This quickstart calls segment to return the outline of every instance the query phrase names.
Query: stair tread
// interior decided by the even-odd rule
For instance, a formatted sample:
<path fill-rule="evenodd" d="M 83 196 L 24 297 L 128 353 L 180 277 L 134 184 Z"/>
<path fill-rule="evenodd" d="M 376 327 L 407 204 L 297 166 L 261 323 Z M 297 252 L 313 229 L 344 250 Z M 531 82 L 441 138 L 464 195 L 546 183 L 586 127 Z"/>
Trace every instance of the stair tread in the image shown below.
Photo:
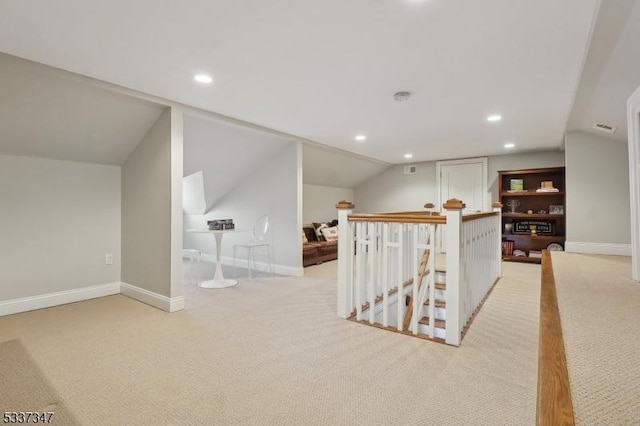
<path fill-rule="evenodd" d="M 435 289 L 440 290 L 446 290 L 446 283 L 435 283 Z M 398 287 L 396 286 L 389 290 L 389 296 L 390 296 L 398 292 Z M 383 295 L 378 295 L 373 303 L 378 304 L 383 300 Z M 369 302 L 366 302 L 361 305 L 361 310 L 369 310 Z M 403 283 L 403 287 L 409 285 L 413 284 L 413 278 L 407 280 Z M 436 306 L 441 307 L 438 304 L 438 299 L 436 299 Z"/>
<path fill-rule="evenodd" d="M 398 288 L 397 286 L 390 289 L 388 295 L 390 296 L 398 292 Z M 380 303 L 383 299 L 383 295 L 377 295 L 374 302 L 376 304 Z M 365 302 L 362 306 L 362 310 L 368 310 L 369 308 L 369 302 Z"/>
<path fill-rule="evenodd" d="M 445 308 L 446 306 L 446 300 L 440 299 L 435 299 L 435 307 L 441 308 Z M 424 305 L 428 306 L 430 304 L 430 300 L 428 298 L 426 301 L 425 299 Z"/>
<path fill-rule="evenodd" d="M 446 321 L 442 320 L 436 319 L 434 325 L 438 328 L 445 328 L 446 326 Z M 429 325 L 430 321 L 431 320 L 427 317 L 422 317 L 419 321 L 419 323 L 425 325 Z"/>

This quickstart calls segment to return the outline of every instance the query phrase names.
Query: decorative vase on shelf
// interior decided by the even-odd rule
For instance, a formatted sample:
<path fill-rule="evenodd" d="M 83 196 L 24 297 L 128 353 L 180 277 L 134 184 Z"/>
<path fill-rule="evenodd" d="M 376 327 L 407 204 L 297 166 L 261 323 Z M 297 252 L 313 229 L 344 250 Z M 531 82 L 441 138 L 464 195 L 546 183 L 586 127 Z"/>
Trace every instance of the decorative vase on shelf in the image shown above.
<path fill-rule="evenodd" d="M 520 206 L 520 202 L 518 200 L 512 199 L 513 200 L 508 200 L 506 204 L 510 209 L 509 213 L 516 213 L 516 208 Z"/>
<path fill-rule="evenodd" d="M 511 234 L 513 226 L 514 225 L 510 223 L 506 223 L 504 226 L 505 232 L 507 234 Z"/>

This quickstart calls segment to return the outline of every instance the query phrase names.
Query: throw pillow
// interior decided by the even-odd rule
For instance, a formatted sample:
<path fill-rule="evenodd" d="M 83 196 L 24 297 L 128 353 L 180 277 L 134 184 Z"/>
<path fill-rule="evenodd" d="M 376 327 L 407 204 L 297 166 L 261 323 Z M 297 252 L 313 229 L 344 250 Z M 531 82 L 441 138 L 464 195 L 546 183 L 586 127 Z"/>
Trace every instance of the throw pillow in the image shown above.
<path fill-rule="evenodd" d="M 320 224 L 316 227 L 315 228 L 315 232 L 318 239 L 318 241 L 325 241 L 325 239 L 322 232 L 322 229 L 328 228 L 327 224 L 325 223 L 321 223 L 323 224 Z M 315 223 L 314 222 L 314 227 L 315 225 Z"/>
<path fill-rule="evenodd" d="M 308 243 L 308 239 L 304 231 L 302 233 L 302 239 L 303 243 Z"/>
<path fill-rule="evenodd" d="M 332 227 L 327 227 L 322 229 L 321 231 L 326 241 L 337 241 L 338 239 L 338 228 L 339 227 L 336 226 Z"/>

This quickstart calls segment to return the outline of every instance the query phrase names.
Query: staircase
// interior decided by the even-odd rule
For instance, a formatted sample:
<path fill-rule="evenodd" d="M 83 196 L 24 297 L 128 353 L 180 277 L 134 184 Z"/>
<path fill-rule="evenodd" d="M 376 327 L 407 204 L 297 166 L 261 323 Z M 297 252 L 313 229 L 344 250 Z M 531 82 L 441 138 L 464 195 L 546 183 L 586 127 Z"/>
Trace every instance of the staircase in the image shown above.
<path fill-rule="evenodd" d="M 354 204 L 343 200 L 336 205 L 339 217 L 337 310 L 340 317 L 383 329 L 458 346 L 472 321 L 501 274 L 501 204 L 494 205 L 494 211 L 462 214 L 466 204 L 452 198 L 443 205 L 445 215 L 429 212 L 353 213 Z M 447 254 L 444 262 L 435 262 L 436 247 L 441 247 Z M 444 240 L 440 241 L 439 227 L 445 227 Z"/>
<path fill-rule="evenodd" d="M 417 336 L 412 330 L 410 324 L 412 313 L 412 299 L 413 285 L 412 280 L 407 280 L 403 286 L 403 295 L 400 300 L 405 310 L 403 325 L 398 329 L 395 319 L 397 314 L 398 292 L 398 286 L 391 288 L 388 293 L 390 308 L 392 311 L 389 316 L 391 320 L 388 326 L 385 327 L 382 322 L 382 309 L 383 295 L 379 294 L 375 299 L 374 307 L 375 313 L 375 319 L 374 324 L 367 320 L 357 320 L 355 310 L 348 319 L 352 321 L 404 334 L 411 335 L 416 337 L 441 343 L 445 343 L 446 331 L 446 272 L 443 270 L 436 270 L 435 277 L 435 293 L 434 316 L 435 320 L 433 334 L 433 338 L 429 337 L 430 318 L 429 313 L 430 299 L 425 300 L 418 312 L 418 331 Z M 369 302 L 362 304 L 362 313 L 368 313 L 370 308 Z"/>

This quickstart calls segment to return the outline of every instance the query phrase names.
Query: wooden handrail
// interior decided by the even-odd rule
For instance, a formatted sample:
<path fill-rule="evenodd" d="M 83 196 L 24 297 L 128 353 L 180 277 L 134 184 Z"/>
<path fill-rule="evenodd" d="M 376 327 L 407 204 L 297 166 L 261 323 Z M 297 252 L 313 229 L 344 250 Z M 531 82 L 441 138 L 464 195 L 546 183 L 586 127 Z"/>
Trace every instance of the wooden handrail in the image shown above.
<path fill-rule="evenodd" d="M 497 216 L 499 212 L 492 211 L 490 212 L 482 212 L 466 214 L 462 215 L 462 222 L 466 222 L 468 221 L 481 219 L 486 217 Z"/>
<path fill-rule="evenodd" d="M 539 349 L 536 425 L 540 426 L 574 425 L 574 419 L 572 403 L 564 345 L 554 277 L 550 254 L 547 250 L 543 250 L 542 259 L 540 308 Z"/>
<path fill-rule="evenodd" d="M 446 216 L 437 214 L 431 214 L 428 212 L 412 212 L 396 212 L 374 213 L 368 213 L 350 214 L 348 217 L 349 221 L 356 222 L 390 222 L 413 223 L 423 223 L 446 224 Z M 483 212 L 466 214 L 462 216 L 462 221 L 464 222 L 481 219 L 486 217 L 497 216 L 498 212 L 491 211 L 493 212 Z"/>
<path fill-rule="evenodd" d="M 385 213 L 361 214 L 350 214 L 347 219 L 352 222 L 385 222 L 408 223 L 421 223 L 444 224 L 446 223 L 446 216 L 430 215 L 425 212 L 408 212 L 404 213 L 401 212 Z"/>

